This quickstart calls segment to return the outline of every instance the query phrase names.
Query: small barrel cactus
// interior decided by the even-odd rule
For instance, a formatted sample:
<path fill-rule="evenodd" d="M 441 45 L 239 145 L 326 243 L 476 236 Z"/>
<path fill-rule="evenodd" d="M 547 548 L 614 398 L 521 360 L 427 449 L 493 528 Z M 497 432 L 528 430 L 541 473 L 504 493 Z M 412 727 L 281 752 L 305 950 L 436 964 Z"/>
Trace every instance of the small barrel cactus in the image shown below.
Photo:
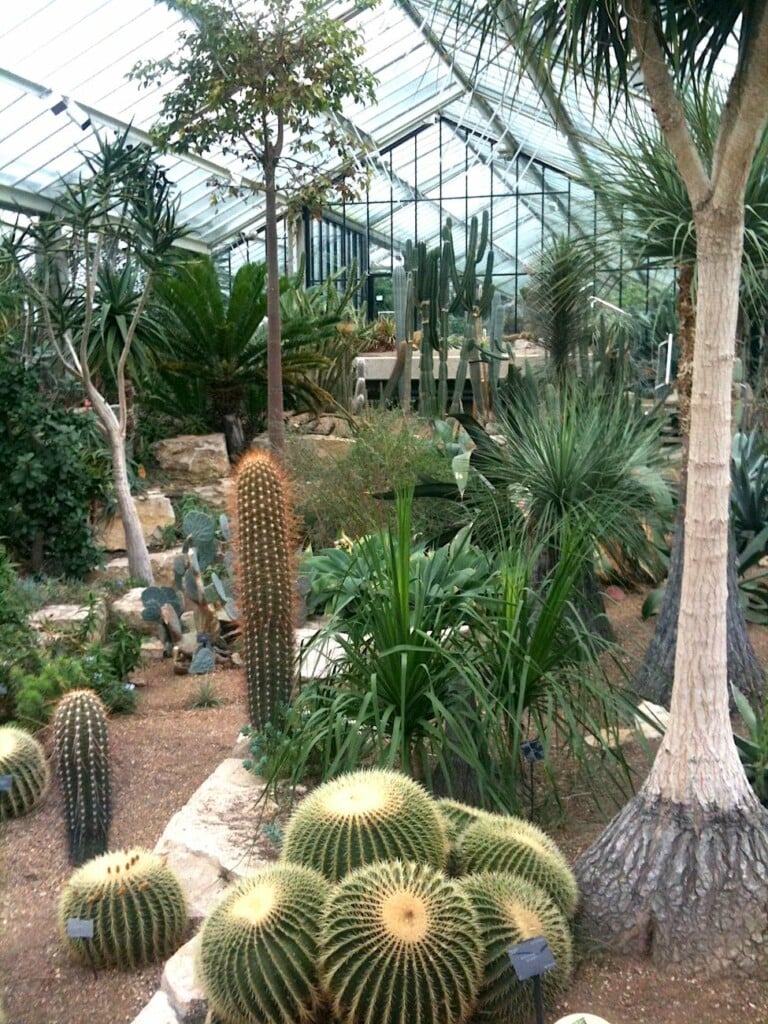
<path fill-rule="evenodd" d="M 77 689 L 66 693 L 58 703 L 53 719 L 54 751 L 57 773 L 62 787 L 71 863 L 80 864 L 107 851 L 111 809 L 107 714 L 104 704 L 94 691 L 87 689 Z"/>
<path fill-rule="evenodd" d="M 277 864 L 235 884 L 206 920 L 202 930 L 198 970 L 212 1012 L 230 1024 L 291 1024 L 308 1018 L 319 1007 L 320 993 L 317 969 L 320 920 L 331 886 L 318 872 L 298 865 Z"/>
<path fill-rule="evenodd" d="M 334 888 L 325 909 L 321 934 L 321 976 L 336 1017 L 345 1024 L 461 1024 L 473 1011 L 483 971 L 483 949 L 477 921 L 467 895 L 441 872 L 424 865 L 391 861 L 372 864 L 354 871 Z"/>
<path fill-rule="evenodd" d="M 436 802 L 436 806 L 444 825 L 449 845 L 447 861 L 447 872 L 454 877 L 460 874 L 460 858 L 458 852 L 458 845 L 461 835 L 468 826 L 483 817 L 486 812 L 476 807 L 448 798 L 438 798 Z"/>
<path fill-rule="evenodd" d="M 253 451 L 245 455 L 237 467 L 235 498 L 235 549 L 237 554 L 243 653 L 245 666 L 249 719 L 254 729 L 263 730 L 267 722 L 272 721 L 279 705 L 288 703 L 294 679 L 294 648 L 295 584 L 293 517 L 289 508 L 286 479 L 276 460 L 266 451 Z"/>
<path fill-rule="evenodd" d="M 541 975 L 544 1004 L 552 1003 L 566 988 L 572 973 L 572 940 L 567 920 L 551 898 L 542 890 L 517 876 L 504 872 L 470 874 L 457 883 L 468 897 L 479 922 L 485 956 L 484 977 L 480 991 L 476 1019 L 490 1024 L 526 1024 L 534 1018 L 535 1010 L 532 981 L 519 981 L 509 960 L 508 949 L 532 938 L 545 938 L 557 965 Z"/>
<path fill-rule="evenodd" d="M 2 725 L 0 729 L 0 778 L 4 779 L 0 793 L 0 822 L 26 813 L 38 803 L 48 787 L 50 776 L 44 751 L 40 743 L 28 732 L 14 725 Z"/>
<path fill-rule="evenodd" d="M 282 859 L 315 868 L 332 881 L 340 880 L 354 868 L 378 861 L 401 859 L 443 868 L 446 863 L 448 848 L 443 825 L 435 804 L 425 790 L 415 781 L 397 772 L 384 770 L 362 770 L 345 775 L 321 785 L 303 800 L 286 826 L 281 853 Z"/>
<path fill-rule="evenodd" d="M 162 857 L 149 851 L 136 848 L 102 855 L 87 862 L 75 871 L 63 888 L 59 903 L 59 928 L 62 941 L 72 957 L 86 964 L 128 969 L 166 958 L 177 949 L 183 939 L 188 917 L 185 897 L 178 877 Z M 72 937 L 69 921 L 93 922 L 93 934 L 91 938 Z"/>
<path fill-rule="evenodd" d="M 574 915 L 578 899 L 578 893 L 576 880 L 564 856 L 552 839 L 540 829 L 523 819 L 493 814 L 487 814 L 463 830 L 459 841 L 458 856 L 461 875 L 491 871 L 505 871 L 518 875 L 547 892 L 568 918 Z"/>

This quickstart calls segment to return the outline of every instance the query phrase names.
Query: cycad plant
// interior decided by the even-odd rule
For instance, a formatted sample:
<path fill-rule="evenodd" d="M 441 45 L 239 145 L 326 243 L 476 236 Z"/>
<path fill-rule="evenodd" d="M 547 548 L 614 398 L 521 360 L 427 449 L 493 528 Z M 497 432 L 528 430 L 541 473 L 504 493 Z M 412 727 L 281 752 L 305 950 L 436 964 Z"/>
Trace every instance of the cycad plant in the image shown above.
<path fill-rule="evenodd" d="M 266 316 L 266 270 L 264 264 L 246 264 L 237 271 L 229 289 L 224 287 L 214 262 L 208 257 L 187 261 L 158 291 L 167 320 L 168 349 L 158 365 L 154 402 L 168 410 L 169 400 L 179 413 L 195 415 L 212 429 L 223 429 L 226 416 L 232 416 L 242 425 L 264 411 L 266 400 L 266 335 L 262 325 Z M 292 402 L 317 399 L 317 392 L 307 374 L 325 364 L 325 359 L 307 346 L 307 331 L 296 332 L 284 339 L 283 360 L 283 385 Z"/>

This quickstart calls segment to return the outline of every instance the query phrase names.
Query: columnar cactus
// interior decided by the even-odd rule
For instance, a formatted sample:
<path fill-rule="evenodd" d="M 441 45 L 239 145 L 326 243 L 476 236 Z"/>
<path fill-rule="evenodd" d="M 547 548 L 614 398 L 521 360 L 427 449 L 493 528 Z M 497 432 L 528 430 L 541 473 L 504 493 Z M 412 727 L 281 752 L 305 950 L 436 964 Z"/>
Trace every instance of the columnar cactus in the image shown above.
<path fill-rule="evenodd" d="M 379 861 L 401 859 L 443 868 L 447 857 L 447 842 L 443 824 L 434 802 L 423 788 L 413 780 L 397 772 L 382 770 L 368 770 L 351 773 L 321 785 L 302 801 L 286 826 L 281 853 L 284 860 L 316 868 L 331 880 L 338 880 L 357 867 Z"/>
<path fill-rule="evenodd" d="M 0 822 L 26 813 L 37 804 L 45 792 L 49 783 L 49 772 L 44 751 L 40 743 L 26 731 L 13 725 L 2 725 L 0 729 L 0 777 L 3 783 L 0 789 Z"/>
<path fill-rule="evenodd" d="M 183 939 L 188 920 L 186 901 L 178 878 L 162 857 L 149 851 L 137 848 L 105 854 L 89 861 L 76 870 L 64 887 L 59 903 L 59 930 L 63 944 L 73 958 L 86 964 L 127 969 L 166 958 L 177 949 Z M 93 937 L 79 937 L 71 935 L 70 922 L 92 922 Z"/>
<path fill-rule="evenodd" d="M 89 689 L 78 689 L 66 693 L 58 703 L 53 719 L 54 751 L 57 772 L 63 793 L 70 857 L 71 863 L 80 864 L 107 851 L 111 813 L 111 802 L 107 718 L 106 708 L 95 692 Z"/>
<path fill-rule="evenodd" d="M 532 938 L 545 938 L 557 965 L 542 975 L 542 991 L 545 1004 L 551 1003 L 567 986 L 572 970 L 572 940 L 567 921 L 561 911 L 544 891 L 516 876 L 505 872 L 470 874 L 457 884 L 468 897 L 479 922 L 484 953 L 484 978 L 480 989 L 476 1019 L 487 1024 L 525 1024 L 534 1018 L 535 1009 L 532 982 L 520 982 L 509 960 L 508 949 Z"/>
<path fill-rule="evenodd" d="M 527 881 L 543 889 L 569 918 L 575 913 L 578 897 L 576 880 L 564 856 L 552 839 L 540 829 L 523 819 L 492 814 L 486 814 L 463 831 L 459 840 L 458 855 L 461 875 L 490 871 L 506 871 L 520 876 Z"/>
<path fill-rule="evenodd" d="M 228 1024 L 292 1024 L 307 1019 L 319 1005 L 318 944 L 321 916 L 332 886 L 319 873 L 299 865 L 278 864 L 234 885 L 206 920 L 202 931 L 198 970 L 211 1010 Z"/>
<path fill-rule="evenodd" d="M 391 861 L 372 864 L 352 872 L 333 889 L 324 913 L 321 934 L 321 976 L 337 1019 L 346 1024 L 458 1024 L 468 1018 L 474 1007 L 483 968 L 483 952 L 477 919 L 466 895 L 440 871 L 423 865 Z"/>
<path fill-rule="evenodd" d="M 260 731 L 273 718 L 278 706 L 289 701 L 294 678 L 294 634 L 295 578 L 293 552 L 293 521 L 288 502 L 286 480 L 277 462 L 268 452 L 254 451 L 245 455 L 239 464 L 236 477 L 236 549 L 239 567 L 240 607 L 249 717 L 252 726 Z"/>

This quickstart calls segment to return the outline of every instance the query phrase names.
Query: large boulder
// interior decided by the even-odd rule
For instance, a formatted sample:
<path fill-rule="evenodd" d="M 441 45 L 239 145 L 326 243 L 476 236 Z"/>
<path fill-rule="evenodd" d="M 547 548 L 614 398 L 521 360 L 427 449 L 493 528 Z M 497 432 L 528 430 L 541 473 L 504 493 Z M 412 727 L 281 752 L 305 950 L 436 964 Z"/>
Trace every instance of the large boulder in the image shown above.
<path fill-rule="evenodd" d="M 224 433 L 209 435 L 183 435 L 158 441 L 152 446 L 153 453 L 161 469 L 172 479 L 189 483 L 211 483 L 229 475 L 230 466 Z"/>
<path fill-rule="evenodd" d="M 163 543 L 166 528 L 175 524 L 175 513 L 170 499 L 160 491 L 150 490 L 144 495 L 135 497 L 133 501 L 140 521 L 143 535 L 148 546 L 159 545 Z M 115 515 L 96 527 L 96 542 L 108 552 L 127 550 L 123 524 L 119 515 Z"/>

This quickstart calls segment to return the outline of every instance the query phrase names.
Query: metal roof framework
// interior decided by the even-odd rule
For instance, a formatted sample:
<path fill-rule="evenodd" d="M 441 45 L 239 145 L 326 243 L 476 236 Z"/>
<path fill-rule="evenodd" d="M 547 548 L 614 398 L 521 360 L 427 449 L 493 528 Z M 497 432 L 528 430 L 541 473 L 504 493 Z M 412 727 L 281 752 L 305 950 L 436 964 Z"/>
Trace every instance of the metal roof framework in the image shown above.
<path fill-rule="evenodd" d="M 575 184 L 566 203 L 564 182 L 581 176 L 586 165 L 599 169 L 608 140 L 621 137 L 622 120 L 609 117 L 582 88 L 561 89 L 555 79 L 523 73 L 513 42 L 517 14 L 513 0 L 507 2 L 508 18 L 480 52 L 476 32 L 456 24 L 439 0 L 382 0 L 374 7 L 357 8 L 330 3 L 329 10 L 360 29 L 366 42 L 364 62 L 378 80 L 376 105 L 352 105 L 344 112 L 349 126 L 362 145 L 358 159 L 371 169 L 365 228 L 375 234 L 388 232 L 402 244 L 415 234 L 409 204 L 419 202 L 418 238 L 436 244 L 446 215 L 456 224 L 458 253 L 468 220 L 495 201 L 493 239 L 497 257 L 496 274 L 516 272 L 541 245 L 544 217 L 549 231 L 565 230 L 578 221 L 582 198 L 593 216 L 589 189 Z M 136 61 L 163 57 L 176 49 L 181 18 L 160 2 L 142 0 L 30 0 L 6 13 L 0 43 L 0 208 L 32 214 L 45 212 L 54 204 L 63 179 L 72 180 L 83 170 L 83 153 L 94 149 L 93 133 L 128 128 L 137 141 L 150 142 L 149 130 L 158 117 L 163 88 L 143 90 L 126 76 Z M 213 179 L 238 182 L 252 176 L 254 171 L 215 151 L 200 156 L 165 154 L 159 158 L 180 195 L 180 218 L 191 230 L 186 246 L 215 254 L 245 237 L 256 238 L 265 216 L 259 193 L 214 198 Z M 503 199 L 515 196 L 515 214 L 505 216 Z M 354 207 L 347 204 L 344 215 L 354 221 Z"/>

